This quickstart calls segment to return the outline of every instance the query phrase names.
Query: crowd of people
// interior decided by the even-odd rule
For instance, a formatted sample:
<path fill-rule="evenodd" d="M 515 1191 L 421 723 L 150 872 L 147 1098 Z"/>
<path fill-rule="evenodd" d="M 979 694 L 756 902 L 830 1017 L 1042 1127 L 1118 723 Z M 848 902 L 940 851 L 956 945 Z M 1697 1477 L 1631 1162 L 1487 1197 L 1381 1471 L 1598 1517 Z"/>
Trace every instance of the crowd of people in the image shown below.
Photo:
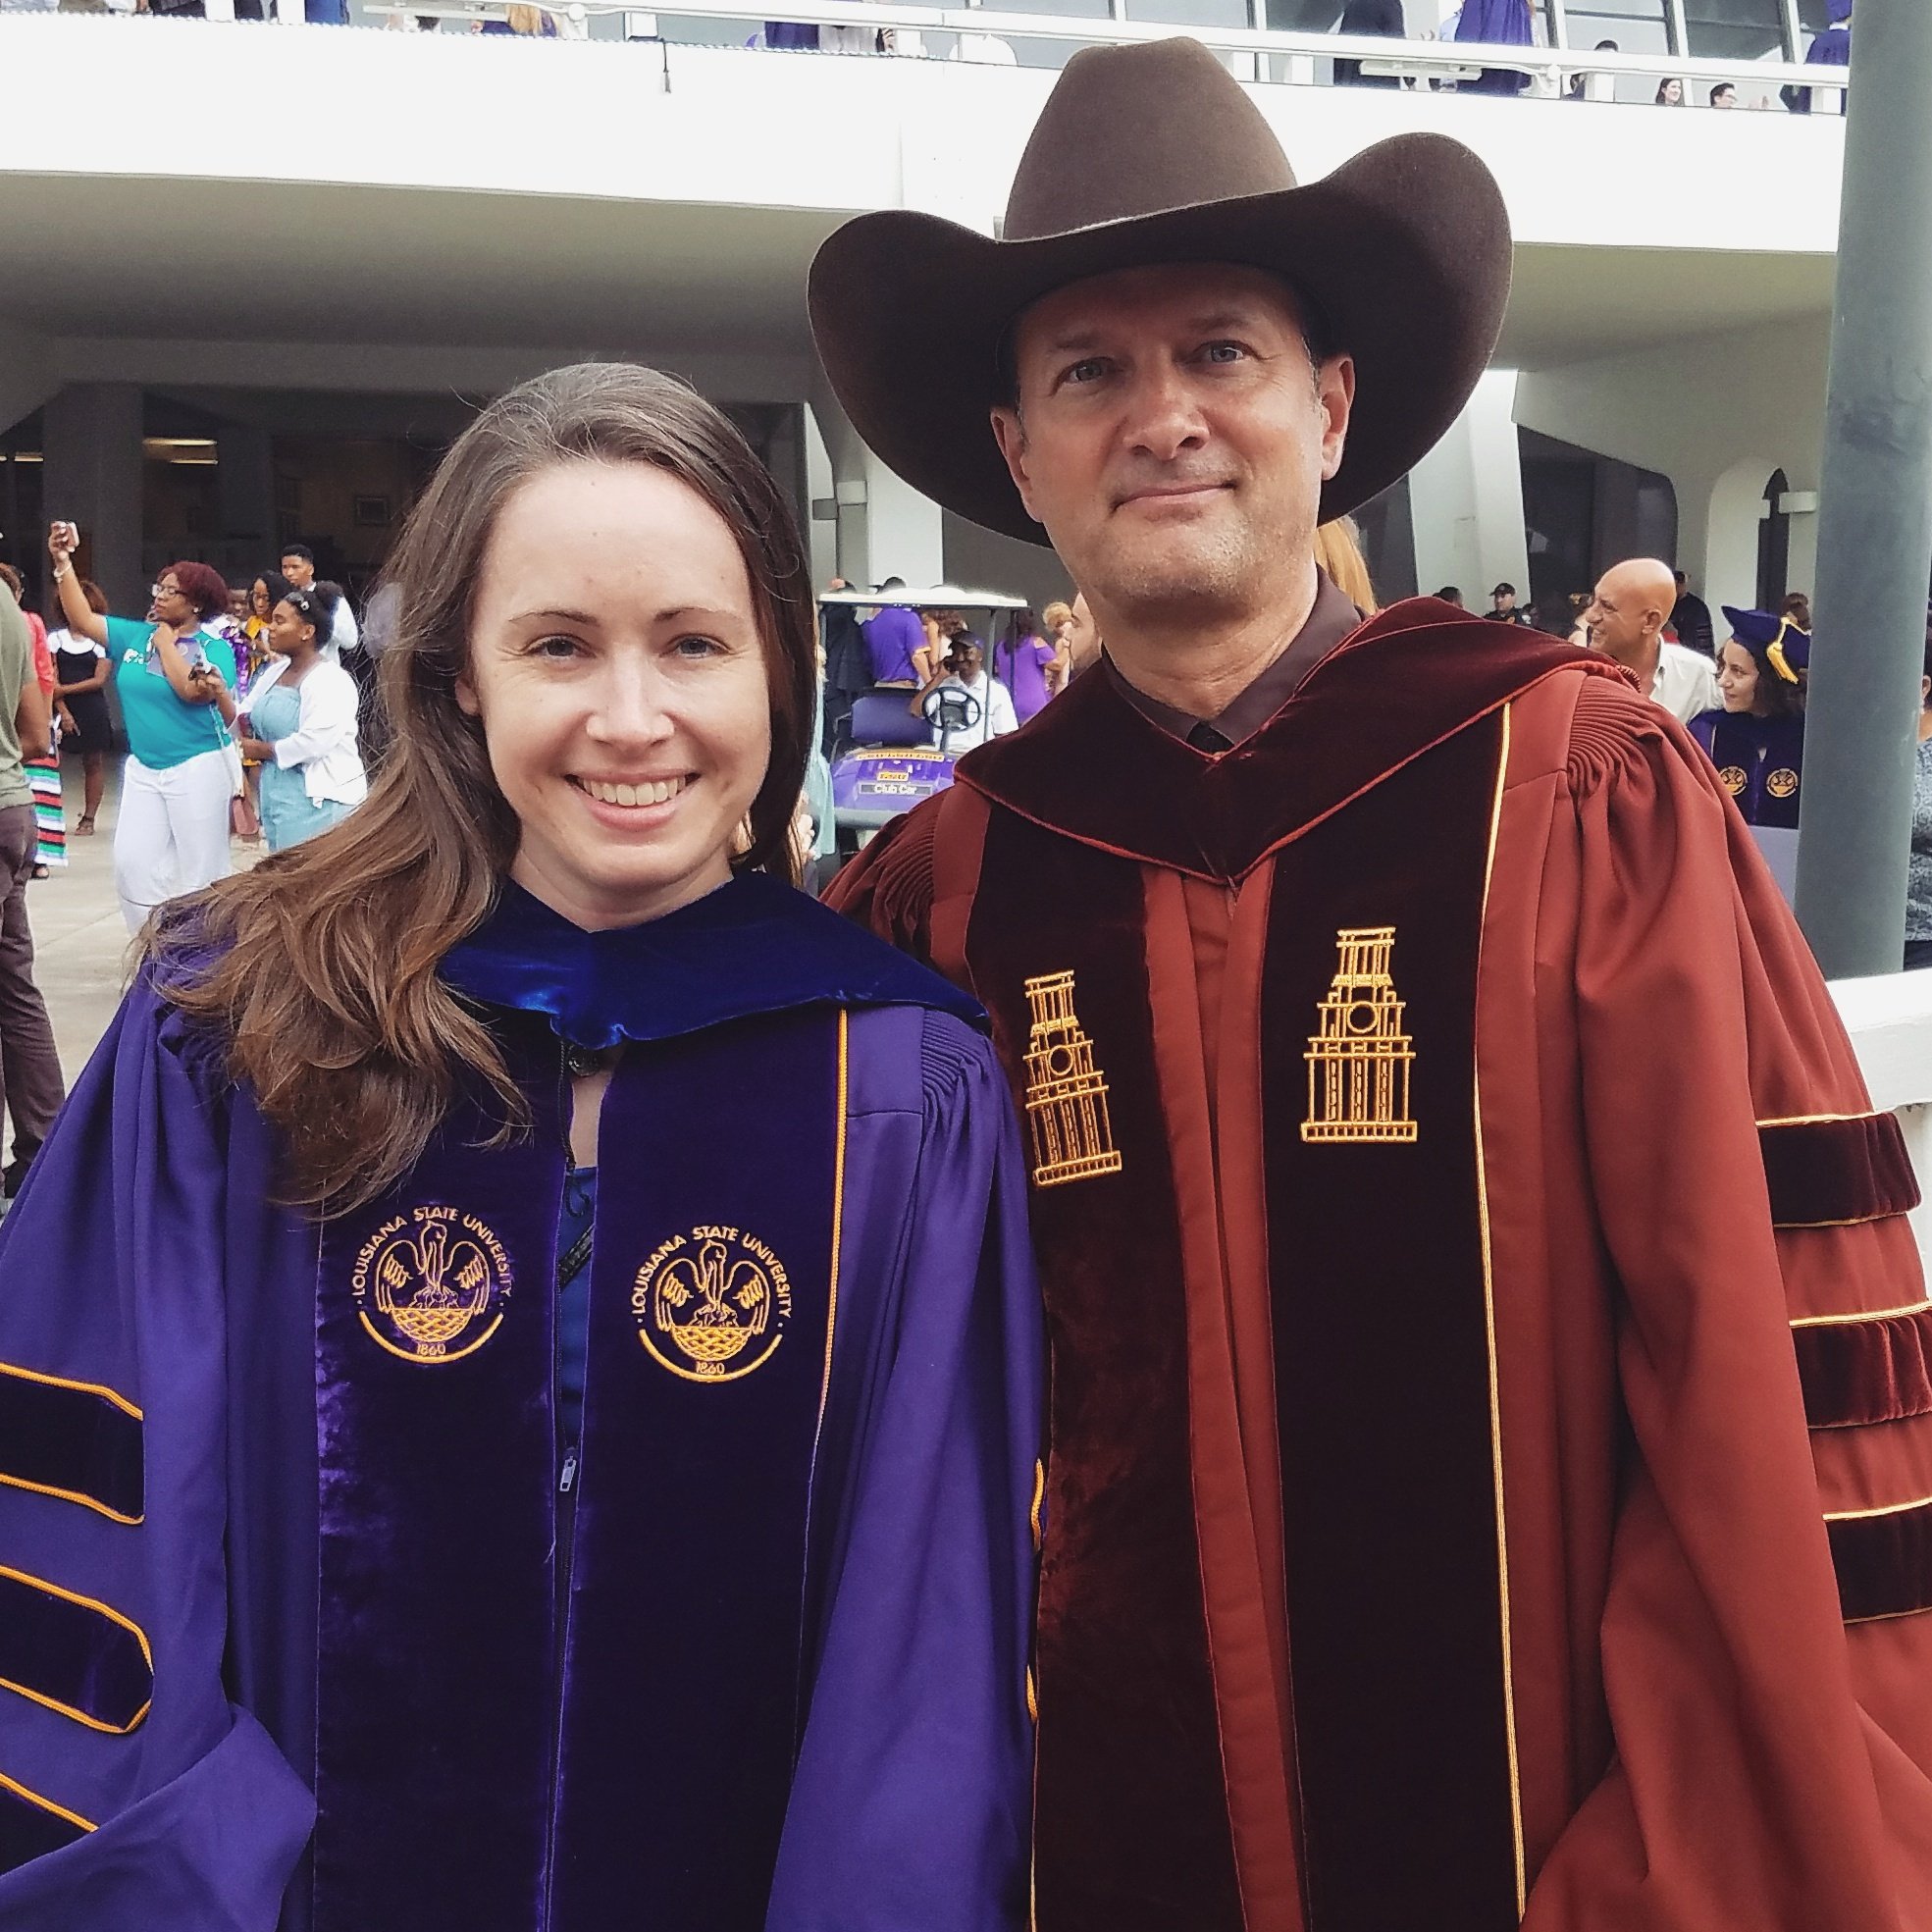
<path fill-rule="evenodd" d="M 34 877 L 66 862 L 67 818 L 60 776 L 63 752 L 78 753 L 82 790 L 75 836 L 95 834 L 118 724 L 126 748 L 115 825 L 114 865 L 117 892 L 129 930 L 137 933 L 157 907 L 228 874 L 233 834 L 277 853 L 328 829 L 363 798 L 367 784 L 357 740 L 362 687 L 339 659 L 360 641 L 352 610 L 339 586 L 316 582 L 313 550 L 291 543 L 273 569 L 233 585 L 207 563 L 183 559 L 158 573 L 142 617 L 114 613 L 104 590 L 75 568 L 78 531 L 60 521 L 49 532 L 51 628 L 37 611 L 20 609 L 21 577 L 0 565 L 4 595 L 26 627 L 39 688 L 49 704 L 48 727 L 30 745 L 24 764 L 40 822 Z"/>
<path fill-rule="evenodd" d="M 1535 46 L 1538 13 L 1531 0 L 1466 0 L 1443 21 L 1438 32 L 1421 36 L 1459 44 Z M 1487 69 L 1474 78 L 1421 78 L 1367 71 L 1361 59 L 1337 59 L 1333 68 L 1335 84 L 1388 88 L 1425 84 L 1436 90 L 1515 95 L 1536 90 L 1533 76 L 1517 70 Z M 1411 39 L 1402 0 L 1345 0 L 1337 30 L 1345 34 Z M 1809 41 L 1805 55 L 1806 65 L 1849 67 L 1854 0 L 1828 0 L 1828 25 Z M 1564 85 L 1564 99 L 1580 101 L 1614 101 L 1617 97 L 1614 76 L 1578 73 Z M 1684 79 L 1671 76 L 1656 85 L 1654 105 L 1692 105 Z M 1744 107 L 1734 81 L 1709 85 L 1703 104 L 1721 111 Z M 1793 112 L 1809 113 L 1814 105 L 1811 88 L 1789 85 L 1782 90 L 1783 103 Z M 1619 41 L 1608 37 L 1595 42 L 1594 52 L 1621 52 Z M 1764 110 L 1773 104 L 1766 95 L 1748 104 Z"/>
<path fill-rule="evenodd" d="M 1335 28 L 1341 34 L 1496 46 L 1537 44 L 1534 0 L 1467 0 L 1436 27 L 1411 34 L 1402 0 L 1344 0 Z M 338 26 L 350 25 L 350 0 L 0 0 L 0 12 L 68 12 L 136 14 L 228 21 L 291 21 Z M 750 44 L 770 49 L 924 58 L 926 34 L 919 28 L 765 21 Z M 1514 70 L 1488 69 L 1473 78 L 1419 78 L 1374 72 L 1374 63 L 1339 56 L 1333 63 L 1332 80 L 1338 85 L 1393 89 L 1424 84 L 1436 91 L 1514 95 L 1537 90 L 1534 77 Z M 466 23 L 465 31 L 544 37 L 582 36 L 584 24 L 540 6 L 509 3 L 500 18 Z M 1828 24 L 1807 45 L 1806 62 L 1815 65 L 1849 67 L 1853 0 L 1828 0 Z M 1016 66 L 1018 57 L 1011 42 L 988 32 L 959 33 L 948 58 L 981 64 Z M 1563 89 L 1566 100 L 1615 100 L 1614 77 L 1575 74 Z M 1769 96 L 1741 100 L 1736 82 L 1707 85 L 1702 103 L 1712 109 L 1771 108 Z M 385 15 L 384 26 L 406 31 L 439 31 L 444 23 L 439 15 Z M 1653 96 L 1657 105 L 1690 106 L 1693 98 L 1681 78 L 1660 81 Z M 1787 85 L 1780 97 L 1791 112 L 1807 113 L 1813 108 L 1810 88 Z M 1620 42 L 1607 38 L 1595 42 L 1595 52 L 1619 52 Z"/>

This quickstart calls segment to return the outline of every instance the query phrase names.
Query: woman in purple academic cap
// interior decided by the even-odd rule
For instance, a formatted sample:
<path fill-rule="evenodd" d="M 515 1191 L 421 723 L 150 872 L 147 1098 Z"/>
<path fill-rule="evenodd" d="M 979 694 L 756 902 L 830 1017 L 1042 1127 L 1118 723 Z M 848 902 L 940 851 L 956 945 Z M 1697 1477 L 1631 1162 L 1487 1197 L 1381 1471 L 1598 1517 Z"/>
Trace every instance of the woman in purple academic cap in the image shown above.
<path fill-rule="evenodd" d="M 1811 638 L 1789 615 L 1722 606 L 1732 631 L 1718 656 L 1718 681 L 1723 705 L 1694 716 L 1688 727 L 1717 768 L 1720 778 L 1749 824 L 1796 829 L 1800 821 L 1804 717 L 1804 683 Z"/>
<path fill-rule="evenodd" d="M 380 669 L 395 746 L 366 803 L 340 825 L 176 907 L 149 930 L 141 971 L 0 1232 L 0 1925 L 8 1932 L 610 1932 L 639 1925 L 723 1932 L 1005 1932 L 1025 1922 L 1031 1748 L 1029 1645 L 1043 1369 L 1016 1122 L 976 1006 L 793 888 L 789 838 L 811 732 L 814 607 L 799 537 L 779 492 L 725 417 L 666 376 L 589 364 L 531 381 L 492 404 L 454 445 L 396 548 L 397 625 Z"/>

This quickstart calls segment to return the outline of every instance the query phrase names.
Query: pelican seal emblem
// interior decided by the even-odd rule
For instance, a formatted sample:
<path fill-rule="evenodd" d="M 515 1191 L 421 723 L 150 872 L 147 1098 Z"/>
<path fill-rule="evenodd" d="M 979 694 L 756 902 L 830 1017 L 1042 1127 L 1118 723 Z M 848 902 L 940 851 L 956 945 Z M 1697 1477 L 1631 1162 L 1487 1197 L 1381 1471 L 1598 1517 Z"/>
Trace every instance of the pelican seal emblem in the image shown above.
<path fill-rule="evenodd" d="M 633 1287 L 632 1310 L 643 1346 L 658 1364 L 684 1380 L 712 1385 L 741 1379 L 767 1363 L 781 1341 L 792 1311 L 792 1288 L 777 1254 L 754 1235 L 730 1226 L 699 1226 L 658 1245 L 640 1269 Z"/>
<path fill-rule="evenodd" d="M 361 1327 L 385 1350 L 414 1364 L 446 1364 L 476 1353 L 500 1327 L 512 1280 L 508 1255 L 496 1234 L 476 1216 L 448 1206 L 421 1206 L 386 1221 L 359 1249 L 351 1278 L 351 1289 Z"/>

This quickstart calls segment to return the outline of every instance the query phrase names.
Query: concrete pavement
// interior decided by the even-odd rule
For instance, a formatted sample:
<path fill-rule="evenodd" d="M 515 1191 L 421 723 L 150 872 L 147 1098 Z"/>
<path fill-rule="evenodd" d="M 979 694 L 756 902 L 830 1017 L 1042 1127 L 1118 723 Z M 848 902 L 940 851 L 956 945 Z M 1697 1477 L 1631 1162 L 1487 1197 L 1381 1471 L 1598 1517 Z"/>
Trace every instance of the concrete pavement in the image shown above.
<path fill-rule="evenodd" d="M 78 758 L 69 758 L 64 769 L 69 865 L 28 886 L 27 906 L 36 948 L 35 975 L 49 1011 L 65 1076 L 71 1087 L 114 1015 L 136 958 L 114 892 L 112 858 L 113 834 L 118 809 L 118 762 L 113 765 L 95 835 L 80 837 L 75 833 L 81 811 L 82 776 Z M 233 851 L 237 870 L 260 855 L 263 848 L 235 845 Z"/>

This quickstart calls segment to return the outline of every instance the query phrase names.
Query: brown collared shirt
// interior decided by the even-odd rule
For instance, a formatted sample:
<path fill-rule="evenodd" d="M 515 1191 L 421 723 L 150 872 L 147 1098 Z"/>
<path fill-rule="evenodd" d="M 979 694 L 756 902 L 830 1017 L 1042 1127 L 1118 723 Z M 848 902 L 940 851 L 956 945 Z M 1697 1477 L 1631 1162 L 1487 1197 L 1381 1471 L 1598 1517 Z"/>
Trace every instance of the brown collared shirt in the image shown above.
<path fill-rule="evenodd" d="M 1237 746 L 1274 718 L 1316 665 L 1363 621 L 1363 613 L 1318 569 L 1316 598 L 1307 619 L 1291 641 L 1224 710 L 1210 720 L 1194 717 L 1134 688 L 1107 655 L 1101 660 L 1120 691 L 1144 716 L 1168 733 L 1203 751 L 1220 752 Z"/>

